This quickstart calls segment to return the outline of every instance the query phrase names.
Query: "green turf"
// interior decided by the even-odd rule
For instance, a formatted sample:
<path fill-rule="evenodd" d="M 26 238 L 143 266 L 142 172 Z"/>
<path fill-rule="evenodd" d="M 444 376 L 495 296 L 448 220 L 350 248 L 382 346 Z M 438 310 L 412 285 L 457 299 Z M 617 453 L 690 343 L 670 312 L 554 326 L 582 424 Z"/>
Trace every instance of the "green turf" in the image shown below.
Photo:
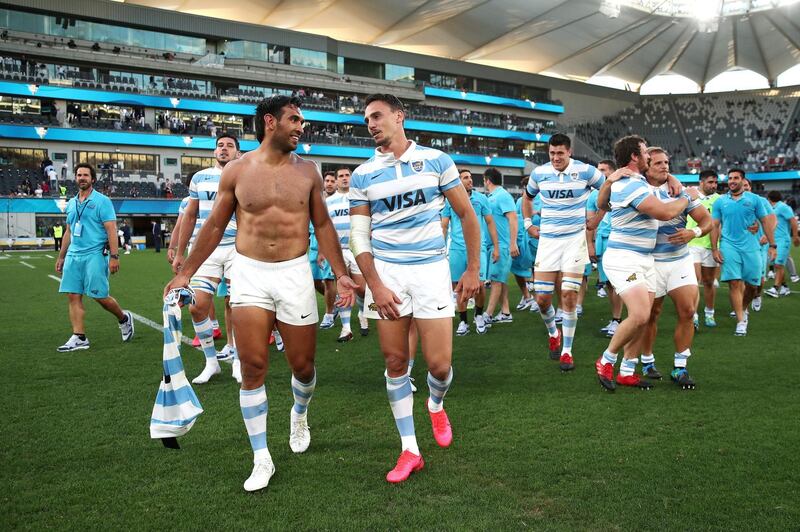
<path fill-rule="evenodd" d="M 446 402 L 456 438 L 450 450 L 437 449 L 424 413 L 425 371 L 422 361 L 415 369 L 417 434 L 427 467 L 403 485 L 388 485 L 383 477 L 399 454 L 399 441 L 386 398 L 380 354 L 374 334 L 342 346 L 334 342 L 337 330 L 321 331 L 317 358 L 318 387 L 308 413 L 313 439 L 308 453 L 296 457 L 288 448 L 289 372 L 282 355 L 273 356 L 269 379 L 269 445 L 278 470 L 266 492 L 247 495 L 240 486 L 251 469 L 251 453 L 239 410 L 237 386 L 227 371 L 207 385 L 194 387 L 206 411 L 174 452 L 149 439 L 148 422 L 161 374 L 161 334 L 139 323 L 133 343 L 122 345 L 115 322 L 95 304 L 88 305 L 87 332 L 93 345 L 89 351 L 58 355 L 55 350 L 70 334 L 65 297 L 58 294 L 50 259 L 33 252 L 22 267 L 18 254 L 0 261 L 0 274 L 8 287 L 0 294 L 2 415 L 0 419 L 0 529 L 163 529 L 237 529 L 260 527 L 271 529 L 796 529 L 800 520 L 798 394 L 798 320 L 800 293 L 777 300 L 766 298 L 763 312 L 752 315 L 748 338 L 734 338 L 725 289 L 718 295 L 717 330 L 700 329 L 689 366 L 699 387 L 685 392 L 664 381 L 648 392 L 622 388 L 613 395 L 600 391 L 592 365 L 608 341 L 597 331 L 607 320 L 607 302 L 589 293 L 575 342 L 576 372 L 563 376 L 546 355 L 546 335 L 539 316 L 516 312 L 514 324 L 496 325 L 488 335 L 454 338 L 454 382 Z M 170 275 L 164 256 L 147 251 L 123 257 L 121 273 L 112 279 L 112 292 L 126 308 L 160 322 L 160 292 Z M 657 346 L 658 363 L 662 371 L 671 368 L 673 311 L 667 302 Z M 197 350 L 182 350 L 189 377 L 199 373 L 203 359 Z"/>

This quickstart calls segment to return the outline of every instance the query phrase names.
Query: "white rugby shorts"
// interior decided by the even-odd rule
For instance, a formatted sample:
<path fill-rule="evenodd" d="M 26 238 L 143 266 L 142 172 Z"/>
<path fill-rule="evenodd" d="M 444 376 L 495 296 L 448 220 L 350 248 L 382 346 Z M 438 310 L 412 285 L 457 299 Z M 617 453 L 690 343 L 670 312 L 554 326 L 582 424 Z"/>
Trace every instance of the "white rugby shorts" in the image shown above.
<path fill-rule="evenodd" d="M 603 268 L 609 280 L 616 291 L 620 295 L 630 288 L 641 284 L 645 284 L 649 292 L 656 292 L 656 275 L 653 255 L 642 255 L 638 253 L 616 249 L 607 249 L 603 256 Z"/>
<path fill-rule="evenodd" d="M 590 263 L 586 241 L 586 235 L 583 231 L 575 235 L 563 238 L 540 237 L 533 271 L 548 272 L 565 272 L 583 275 L 586 264 Z"/>
<path fill-rule="evenodd" d="M 690 285 L 697 286 L 697 280 L 692 255 L 688 255 L 681 259 L 673 261 L 655 262 L 656 284 L 655 297 L 659 298 L 664 296 L 673 290 L 685 286 Z"/>
<path fill-rule="evenodd" d="M 237 254 L 231 272 L 231 288 L 230 301 L 231 307 L 244 307 L 253 306 L 274 312 L 278 321 L 291 325 L 299 326 L 316 324 L 318 320 L 317 300 L 308 256 L 304 255 L 291 260 L 273 263 L 261 261 Z"/>
<path fill-rule="evenodd" d="M 193 277 L 214 278 L 221 280 L 224 278 L 230 278 L 229 275 L 234 259 L 237 254 L 234 244 L 229 246 L 218 246 L 198 269 Z"/>
<path fill-rule="evenodd" d="M 701 266 L 711 268 L 718 267 L 719 265 L 714 259 L 711 249 L 697 246 L 688 246 L 691 258 L 693 263 L 699 263 Z"/>
<path fill-rule="evenodd" d="M 361 272 L 353 254 L 351 250 L 347 248 L 343 248 L 342 252 L 346 268 L 348 272 L 352 274 L 361 275 Z"/>
<path fill-rule="evenodd" d="M 411 316 L 422 319 L 453 318 L 455 309 L 452 297 L 449 262 L 443 256 L 443 260 L 421 264 L 400 264 L 385 262 L 378 259 L 374 260 L 376 270 L 383 284 L 397 295 L 401 302 L 398 306 L 400 316 Z M 364 301 L 364 315 L 371 319 L 380 319 L 371 291 L 367 286 Z"/>

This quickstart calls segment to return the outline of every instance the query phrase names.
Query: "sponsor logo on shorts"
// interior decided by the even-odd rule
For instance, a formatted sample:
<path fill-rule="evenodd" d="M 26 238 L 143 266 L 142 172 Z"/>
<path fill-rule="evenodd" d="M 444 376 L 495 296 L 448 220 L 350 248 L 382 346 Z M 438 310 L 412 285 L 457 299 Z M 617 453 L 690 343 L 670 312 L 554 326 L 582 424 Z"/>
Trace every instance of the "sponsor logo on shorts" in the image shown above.
<path fill-rule="evenodd" d="M 637 280 L 637 276 L 636 273 L 632 273 L 626 280 L 628 282 L 632 282 Z"/>
<path fill-rule="evenodd" d="M 417 161 L 412 161 L 410 164 L 411 168 L 416 172 L 421 172 L 424 168 L 424 161 L 422 160 L 415 160 Z"/>
<path fill-rule="evenodd" d="M 368 309 L 371 311 L 373 311 L 377 312 L 378 310 L 378 309 L 377 305 L 373 302 L 368 305 Z"/>

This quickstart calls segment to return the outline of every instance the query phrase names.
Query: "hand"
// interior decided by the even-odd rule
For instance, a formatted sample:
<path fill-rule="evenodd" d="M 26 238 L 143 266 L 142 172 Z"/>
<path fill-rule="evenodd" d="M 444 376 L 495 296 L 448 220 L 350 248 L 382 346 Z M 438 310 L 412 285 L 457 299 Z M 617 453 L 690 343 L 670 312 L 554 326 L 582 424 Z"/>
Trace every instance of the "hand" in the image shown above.
<path fill-rule="evenodd" d="M 753 234 L 757 234 L 759 228 L 759 224 L 758 222 L 754 222 L 751 226 L 748 227 L 748 231 L 752 233 Z"/>
<path fill-rule="evenodd" d="M 317 263 L 318 267 L 322 269 L 324 269 L 326 264 L 326 260 L 323 256 L 319 256 L 318 254 Z"/>
<path fill-rule="evenodd" d="M 588 254 L 591 262 L 596 263 L 598 262 L 597 258 L 595 245 L 592 243 L 588 243 Z"/>
<path fill-rule="evenodd" d="M 515 258 L 519 256 L 520 252 L 515 240 L 511 242 L 510 253 L 511 257 Z"/>
<path fill-rule="evenodd" d="M 119 259 L 111 258 L 110 257 L 109 264 L 109 270 L 111 274 L 116 274 L 119 270 Z"/>
<path fill-rule="evenodd" d="M 669 237 L 668 240 L 671 244 L 679 245 L 688 244 L 692 240 L 696 238 L 694 231 L 687 229 L 681 229 Z"/>
<path fill-rule="evenodd" d="M 178 275 L 182 269 L 185 258 L 181 255 L 176 255 L 173 259 L 171 264 L 172 266 L 173 273 Z"/>
<path fill-rule="evenodd" d="M 684 187 L 676 177 L 672 174 L 668 174 L 667 183 L 668 183 L 669 191 L 670 196 L 674 197 L 678 197 L 682 191 Z"/>
<path fill-rule="evenodd" d="M 355 300 L 355 290 L 360 287 L 347 275 L 342 275 L 337 279 L 336 284 L 338 297 L 335 305 L 339 307 L 352 307 Z"/>
<path fill-rule="evenodd" d="M 712 255 L 714 259 L 717 263 L 721 264 L 724 262 L 724 258 L 720 250 L 717 249 L 712 251 Z"/>
<path fill-rule="evenodd" d="M 532 238 L 539 239 L 540 235 L 540 230 L 539 226 L 533 225 L 532 226 L 528 228 L 528 233 Z"/>
<path fill-rule="evenodd" d="M 378 314 L 384 319 L 395 320 L 400 319 L 399 310 L 397 305 L 402 303 L 402 300 L 391 290 L 385 286 L 383 285 L 371 290 L 375 306 L 376 305 Z"/>
<path fill-rule="evenodd" d="M 761 235 L 763 236 L 759 239 L 759 243 L 762 245 L 767 244 L 768 242 L 766 235 Z"/>
<path fill-rule="evenodd" d="M 458 295 L 457 300 L 459 304 L 466 304 L 470 298 L 475 297 L 480 291 L 481 284 L 478 271 L 472 271 L 468 269 L 462 276 L 457 285 L 455 291 Z"/>
<path fill-rule="evenodd" d="M 692 201 L 697 200 L 699 197 L 699 191 L 697 187 L 687 187 L 683 189 L 685 190 L 685 191 L 689 196 Z"/>
<path fill-rule="evenodd" d="M 794 247 L 800 247 L 800 236 L 793 238 L 793 243 Z"/>
<path fill-rule="evenodd" d="M 495 263 L 499 260 L 500 256 L 499 251 L 499 249 L 495 247 L 493 247 L 492 250 L 492 262 Z"/>
<path fill-rule="evenodd" d="M 177 288 L 187 288 L 191 279 L 183 274 L 178 273 L 166 286 L 163 291 L 162 298 L 165 298 L 170 291 Z"/>
<path fill-rule="evenodd" d="M 64 258 L 59 257 L 56 261 L 55 267 L 55 271 L 58 273 L 62 273 L 63 271 L 64 262 Z"/>
<path fill-rule="evenodd" d="M 629 177 L 635 173 L 628 168 L 624 167 L 614 171 L 613 173 L 606 178 L 606 181 L 613 183 L 625 177 Z"/>
<path fill-rule="evenodd" d="M 768 250 L 768 257 L 770 261 L 774 261 L 775 260 L 777 255 L 777 251 L 775 248 L 771 247 Z"/>
<path fill-rule="evenodd" d="M 168 248 L 167 253 L 167 259 L 170 264 L 172 264 L 176 254 L 176 249 L 174 248 Z"/>

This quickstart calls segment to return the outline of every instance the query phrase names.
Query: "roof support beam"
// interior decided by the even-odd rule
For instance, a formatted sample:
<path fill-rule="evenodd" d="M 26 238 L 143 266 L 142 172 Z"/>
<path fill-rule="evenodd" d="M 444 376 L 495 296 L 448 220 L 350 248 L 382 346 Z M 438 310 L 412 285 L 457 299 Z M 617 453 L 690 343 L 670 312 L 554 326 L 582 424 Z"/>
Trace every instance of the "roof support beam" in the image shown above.
<path fill-rule="evenodd" d="M 661 32 L 665 31 L 672 25 L 672 21 L 669 20 L 663 23 L 649 34 L 635 43 L 632 47 L 620 54 L 602 67 L 590 77 L 601 75 L 610 70 L 640 50 L 654 40 L 660 36 Z"/>
<path fill-rule="evenodd" d="M 481 0 L 464 9 L 456 10 L 440 5 L 443 2 L 435 0 L 429 0 L 418 7 L 388 27 L 371 41 L 370 44 L 379 46 L 393 44 L 398 40 L 382 42 L 381 39 L 388 34 L 395 30 L 397 26 L 405 22 L 412 17 L 421 13 L 428 9 L 436 8 L 439 12 L 445 12 L 437 16 L 428 17 L 424 23 L 418 25 L 409 33 L 403 34 L 402 39 L 407 39 L 416 35 L 444 21 L 461 15 L 488 3 L 491 0 Z"/>
<path fill-rule="evenodd" d="M 642 84 L 647 81 L 653 76 L 661 73 L 661 71 L 655 72 L 662 64 L 664 60 L 671 51 L 677 49 L 674 58 L 668 61 L 663 69 L 665 71 L 669 71 L 674 65 L 694 38 L 694 34 L 691 25 L 687 25 L 681 33 L 675 40 L 669 48 L 668 51 L 663 54 L 641 81 Z M 678 44 L 681 40 L 685 40 L 682 44 Z"/>

